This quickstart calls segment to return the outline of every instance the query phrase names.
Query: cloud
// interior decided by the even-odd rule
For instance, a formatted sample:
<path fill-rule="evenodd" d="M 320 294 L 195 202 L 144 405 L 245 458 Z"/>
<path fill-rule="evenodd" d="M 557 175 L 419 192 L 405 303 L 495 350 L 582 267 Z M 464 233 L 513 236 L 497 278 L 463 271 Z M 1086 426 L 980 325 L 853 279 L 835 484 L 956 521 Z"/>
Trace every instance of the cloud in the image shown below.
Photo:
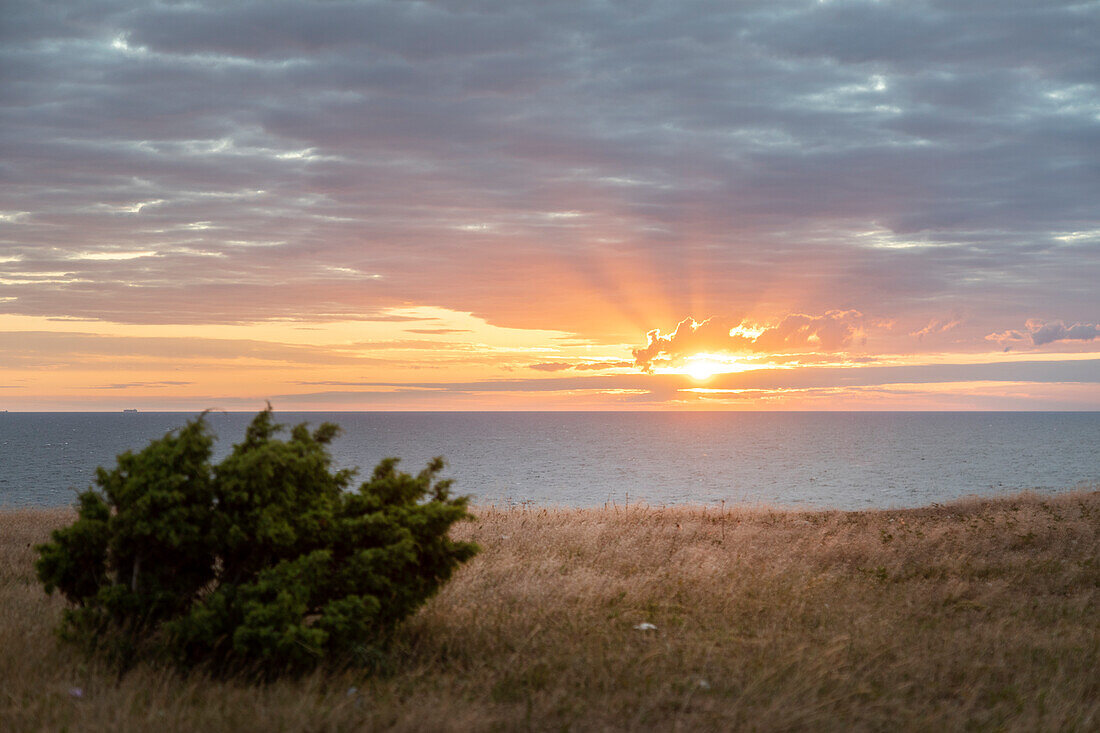
<path fill-rule="evenodd" d="M 1100 324 L 1086 323 L 1077 323 L 1067 326 L 1062 320 L 1045 321 L 1038 319 L 1028 319 L 1023 330 L 1012 330 L 986 335 L 986 339 L 1000 344 L 1007 351 L 1015 346 L 1030 344 L 1037 347 L 1060 341 L 1090 341 L 1100 338 Z"/>
<path fill-rule="evenodd" d="M 914 336 L 921 340 L 925 336 L 932 334 L 940 334 L 954 329 L 962 324 L 962 320 L 957 318 L 951 319 L 934 319 L 928 321 L 925 326 L 909 333 L 910 336 Z"/>
<path fill-rule="evenodd" d="M 1060 321 L 1051 321 L 1040 325 L 1036 322 L 1029 322 L 1028 326 L 1032 341 L 1037 347 L 1056 341 L 1076 340 L 1081 341 L 1089 341 L 1100 338 L 1100 325 L 1087 323 L 1075 323 L 1068 327 Z"/>
<path fill-rule="evenodd" d="M 150 388 L 169 387 L 184 386 L 194 384 L 194 382 L 188 381 L 170 381 L 138 382 L 115 383 L 96 387 L 94 389 L 107 390 L 127 390 L 137 388 Z"/>
<path fill-rule="evenodd" d="M 537 371 L 550 372 L 555 372 L 567 370 L 574 368 L 572 364 L 561 362 L 547 362 L 545 363 L 538 363 L 530 365 L 530 368 Z"/>
<path fill-rule="evenodd" d="M 556 362 L 546 362 L 533 364 L 529 367 L 537 371 L 552 372 L 557 372 L 569 370 L 586 371 L 591 371 L 611 369 L 619 369 L 633 367 L 636 363 L 629 361 L 597 361 L 574 363 L 558 361 Z"/>
<path fill-rule="evenodd" d="M 633 350 L 634 364 L 649 372 L 659 363 L 678 365 L 686 358 L 702 353 L 710 354 L 761 352 L 766 353 L 803 350 L 812 351 L 837 351 L 853 344 L 863 344 L 866 339 L 863 314 L 855 310 L 831 310 L 820 316 L 789 314 L 774 326 L 759 328 L 743 321 L 733 324 L 712 318 L 699 323 L 688 317 L 680 322 L 672 333 L 666 336 L 656 329 L 647 332 L 647 346 Z"/>
<path fill-rule="evenodd" d="M 263 364 L 276 365 L 298 365 L 314 368 L 333 365 L 367 365 L 377 361 L 358 353 L 361 349 L 288 344 L 256 340 L 183 337 L 112 336 L 91 333 L 28 331 L 0 331 L 0 361 L 11 369 L 16 367 L 31 370 L 69 370 L 81 366 L 104 364 L 116 367 L 123 362 L 140 362 L 154 364 L 204 363 L 209 364 L 238 362 L 243 359 L 252 361 L 251 369 Z"/>
<path fill-rule="evenodd" d="M 572 365 L 572 368 L 579 371 L 613 369 L 620 369 L 629 368 L 635 366 L 634 362 L 630 361 L 596 361 L 594 362 L 583 362 Z"/>
<path fill-rule="evenodd" d="M 423 329 L 405 329 L 406 332 L 411 333 L 430 335 L 441 335 L 457 333 L 470 333 L 469 329 L 436 328 L 435 328 L 427 328 Z"/>
<path fill-rule="evenodd" d="M 978 364 L 927 364 L 908 366 L 874 366 L 855 369 L 848 367 L 810 367 L 802 369 L 763 369 L 731 374 L 716 374 L 707 384 L 707 388 L 774 390 L 781 389 L 832 388 L 841 389 L 857 386 L 985 381 L 1004 382 L 1063 383 L 1076 382 L 1092 384 L 1100 383 L 1100 359 L 1068 361 L 1021 361 Z M 646 391 L 662 399 L 690 386 L 680 374 L 634 374 L 630 375 L 569 375 L 545 377 L 467 381 L 322 383 L 334 386 L 354 386 L 395 389 L 439 391 L 453 393 L 606 391 L 618 389 Z"/>
<path fill-rule="evenodd" d="M 412 3 L 215 2 L 157 3 L 10 3 L 0 24 L 5 185 L 0 199 L 0 312 L 146 323 L 230 323 L 279 318 L 357 318 L 403 303 L 439 305 L 508 326 L 557 328 L 617 343 L 653 323 L 670 323 L 682 313 L 820 313 L 842 302 L 916 323 L 977 303 L 967 322 L 982 333 L 1027 318 L 1027 304 L 1041 301 L 1070 320 L 1088 318 L 1100 276 L 1095 192 L 1100 185 L 1100 133 L 1096 121 L 1100 12 L 1088 2 L 975 3 L 751 2 L 704 4 L 422 2 Z M 129 259 L 98 259 L 126 252 L 154 253 Z"/>
<path fill-rule="evenodd" d="M 764 329 L 751 343 L 755 351 L 788 351 L 803 348 L 816 351 L 836 351 L 854 343 L 859 344 L 865 343 L 866 338 L 863 326 L 863 314 L 855 310 L 831 310 L 820 316 L 815 317 L 799 314 L 788 315 L 776 326 Z"/>

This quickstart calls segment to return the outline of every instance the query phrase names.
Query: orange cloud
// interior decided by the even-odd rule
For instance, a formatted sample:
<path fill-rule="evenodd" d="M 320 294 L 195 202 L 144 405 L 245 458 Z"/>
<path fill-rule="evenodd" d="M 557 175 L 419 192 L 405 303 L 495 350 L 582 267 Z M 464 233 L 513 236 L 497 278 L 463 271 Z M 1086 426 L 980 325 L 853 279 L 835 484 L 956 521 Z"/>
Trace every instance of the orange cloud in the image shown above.
<path fill-rule="evenodd" d="M 698 322 L 691 318 L 683 319 L 671 334 L 663 336 L 657 328 L 648 332 L 646 346 L 632 351 L 636 365 L 648 372 L 659 362 L 675 364 L 687 357 L 702 353 L 767 353 L 803 350 L 814 351 L 838 351 L 854 343 L 865 343 L 864 315 L 856 310 L 831 310 L 820 316 L 789 314 L 774 326 L 758 328 L 741 321 L 734 325 L 723 323 L 713 318 Z"/>
<path fill-rule="evenodd" d="M 634 366 L 634 363 L 629 361 L 598 361 L 574 363 L 557 361 L 559 362 L 547 362 L 531 364 L 529 368 L 538 371 L 551 372 L 555 372 L 567 370 L 576 370 L 580 371 L 589 370 L 601 370 L 623 368 Z"/>
<path fill-rule="evenodd" d="M 950 320 L 932 319 L 922 328 L 909 333 L 910 336 L 915 336 L 919 340 L 928 335 L 944 333 L 957 327 L 963 323 L 961 319 L 956 318 Z"/>

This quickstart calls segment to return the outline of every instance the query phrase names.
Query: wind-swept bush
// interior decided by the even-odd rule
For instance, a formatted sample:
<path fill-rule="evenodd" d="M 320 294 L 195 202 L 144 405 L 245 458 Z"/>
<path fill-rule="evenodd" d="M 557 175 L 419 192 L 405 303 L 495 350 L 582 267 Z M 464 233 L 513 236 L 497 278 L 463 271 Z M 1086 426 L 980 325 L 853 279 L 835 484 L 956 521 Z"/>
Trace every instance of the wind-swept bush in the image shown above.
<path fill-rule="evenodd" d="M 98 469 L 94 487 L 79 495 L 77 522 L 52 534 L 52 541 L 38 547 L 37 571 L 48 592 L 59 591 L 73 606 L 65 611 L 61 634 L 127 667 L 138 656 L 174 660 L 187 666 L 204 665 L 215 671 L 255 670 L 267 675 L 308 669 L 322 662 L 351 663 L 368 659 L 398 622 L 410 615 L 477 551 L 475 544 L 448 539 L 451 524 L 467 517 L 467 498 L 450 496 L 450 481 L 436 479 L 444 463 L 438 457 L 416 476 L 397 471 L 397 459 L 384 459 L 357 491 L 347 491 L 354 471 L 333 471 L 327 446 L 340 430 L 327 422 L 311 432 L 304 423 L 293 428 L 287 441 L 274 437 L 280 430 L 269 407 L 253 419 L 244 438 L 221 463 L 211 464 L 213 439 L 203 414 L 136 453 L 123 452 L 112 470 Z"/>

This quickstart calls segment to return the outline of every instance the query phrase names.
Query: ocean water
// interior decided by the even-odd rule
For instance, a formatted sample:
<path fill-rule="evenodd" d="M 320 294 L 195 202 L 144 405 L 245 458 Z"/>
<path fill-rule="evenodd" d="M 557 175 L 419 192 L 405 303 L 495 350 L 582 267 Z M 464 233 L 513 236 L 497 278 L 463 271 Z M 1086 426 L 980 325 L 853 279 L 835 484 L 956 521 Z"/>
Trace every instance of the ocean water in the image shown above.
<path fill-rule="evenodd" d="M 457 492 L 472 495 L 477 503 L 589 506 L 643 501 L 655 505 L 689 503 L 744 503 L 848 509 L 915 506 L 971 495 L 996 495 L 1028 490 L 1051 492 L 1100 485 L 1100 413 L 370 413 L 279 413 L 280 423 L 336 421 L 344 430 L 332 449 L 337 467 L 359 467 L 365 476 L 382 457 L 399 456 L 406 471 L 417 472 L 431 456 L 444 455 Z M 64 506 L 92 482 L 96 465 L 111 466 L 117 453 L 142 446 L 185 422 L 189 415 L 179 413 L 0 413 L 0 506 Z M 219 438 L 216 453 L 223 456 L 241 437 L 252 413 L 212 413 L 208 419 Z"/>

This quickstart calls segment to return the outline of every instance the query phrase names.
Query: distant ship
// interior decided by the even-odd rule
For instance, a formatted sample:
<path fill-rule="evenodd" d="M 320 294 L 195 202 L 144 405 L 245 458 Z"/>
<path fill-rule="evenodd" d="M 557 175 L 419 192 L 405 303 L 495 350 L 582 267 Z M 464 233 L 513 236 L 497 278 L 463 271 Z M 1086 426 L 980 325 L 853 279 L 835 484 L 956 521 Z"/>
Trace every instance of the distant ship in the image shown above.
<path fill-rule="evenodd" d="M 139 411 L 135 408 L 126 408 L 121 411 L 124 413 L 136 413 Z"/>

